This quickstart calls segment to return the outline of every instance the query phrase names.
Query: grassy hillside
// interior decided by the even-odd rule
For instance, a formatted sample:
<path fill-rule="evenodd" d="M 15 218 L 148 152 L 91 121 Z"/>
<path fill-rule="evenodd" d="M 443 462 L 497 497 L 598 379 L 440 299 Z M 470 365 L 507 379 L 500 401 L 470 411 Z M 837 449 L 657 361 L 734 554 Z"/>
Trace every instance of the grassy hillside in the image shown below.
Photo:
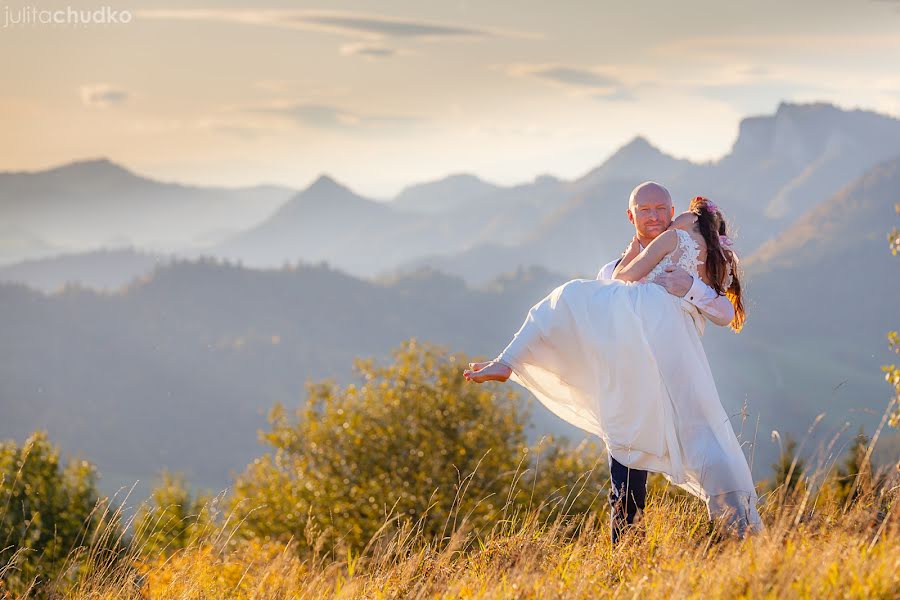
<path fill-rule="evenodd" d="M 374 538 L 364 552 L 318 551 L 300 554 L 293 545 L 256 540 L 235 542 L 240 523 L 212 529 L 194 543 L 167 556 L 141 558 L 139 548 L 131 548 L 132 565 L 123 562 L 114 567 L 95 555 L 92 568 L 67 588 L 57 587 L 65 598 L 139 599 L 248 598 L 263 599 L 288 598 L 633 598 L 897 598 L 900 594 L 900 515 L 895 474 L 894 487 L 884 494 L 868 486 L 857 503 L 845 508 L 826 492 L 770 493 L 762 511 L 767 530 L 743 541 L 710 526 L 700 502 L 655 489 L 640 527 L 628 533 L 616 547 L 610 545 L 606 518 L 573 514 L 542 522 L 531 513 L 511 515 L 488 531 L 474 532 L 463 519 L 440 540 L 423 539 L 412 520 L 392 534 Z M 318 533 L 312 527 L 306 533 L 314 541 Z"/>

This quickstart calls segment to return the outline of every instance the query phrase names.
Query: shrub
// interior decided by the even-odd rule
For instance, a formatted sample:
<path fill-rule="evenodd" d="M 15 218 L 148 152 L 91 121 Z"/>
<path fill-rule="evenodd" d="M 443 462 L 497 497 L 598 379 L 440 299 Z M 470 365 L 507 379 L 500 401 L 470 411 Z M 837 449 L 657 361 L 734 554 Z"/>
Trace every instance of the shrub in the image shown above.
<path fill-rule="evenodd" d="M 439 347 L 421 344 L 412 338 L 392 352 L 393 363 L 383 367 L 359 358 L 353 365 L 362 381 L 342 388 L 329 380 L 307 385 L 308 401 L 291 419 L 280 404 L 270 414 L 271 429 L 261 437 L 273 449 L 250 465 L 234 484 L 233 509 L 243 521 L 244 535 L 298 541 L 306 548 L 327 542 L 359 549 L 378 533 L 388 532 L 404 521 L 414 521 L 424 540 L 440 539 L 465 517 L 477 533 L 533 504 L 544 503 L 540 515 L 548 519 L 563 512 L 579 514 L 605 506 L 596 497 L 607 472 L 595 445 L 585 444 L 571 451 L 550 438 L 536 448 L 527 447 L 524 430 L 528 412 L 520 410 L 515 391 L 502 383 L 472 384 L 461 377 L 465 357 L 448 354 Z"/>

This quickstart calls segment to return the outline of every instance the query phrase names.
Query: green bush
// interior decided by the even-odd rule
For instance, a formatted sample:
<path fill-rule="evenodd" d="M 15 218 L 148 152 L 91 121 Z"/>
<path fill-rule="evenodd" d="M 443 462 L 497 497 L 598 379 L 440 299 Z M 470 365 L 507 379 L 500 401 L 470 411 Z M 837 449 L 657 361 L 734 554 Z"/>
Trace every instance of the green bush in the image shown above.
<path fill-rule="evenodd" d="M 183 475 L 163 470 L 160 476 L 160 482 L 153 490 L 149 499 L 139 507 L 135 518 L 133 542 L 140 555 L 148 557 L 168 556 L 176 551 L 183 549 L 200 540 L 214 529 L 215 515 L 213 511 L 214 503 L 210 497 L 200 494 L 192 498 L 188 485 Z"/>
<path fill-rule="evenodd" d="M 790 434 L 786 434 L 777 462 L 771 464 L 773 476 L 764 487 L 769 491 L 779 490 L 783 497 L 794 494 L 805 485 L 804 480 L 806 473 L 806 460 L 800 456 L 796 439 Z M 773 438 L 781 437 L 777 432 L 773 432 Z"/>
<path fill-rule="evenodd" d="M 110 513 L 106 500 L 98 498 L 96 487 L 96 468 L 88 462 L 74 459 L 61 466 L 59 449 L 49 443 L 45 432 L 35 432 L 20 446 L 13 441 L 0 443 L 0 581 L 12 594 L 23 594 L 30 589 L 39 592 L 50 581 L 58 577 L 74 579 L 84 575 L 84 569 L 93 569 L 115 559 L 120 540 L 121 529 L 115 512 Z M 89 561 L 81 560 L 83 551 L 90 547 L 92 554 Z"/>
<path fill-rule="evenodd" d="M 605 458 L 593 444 L 570 450 L 548 437 L 543 446 L 528 448 L 524 432 L 528 412 L 519 408 L 518 396 L 510 384 L 474 384 L 461 377 L 467 358 L 447 353 L 440 347 L 418 343 L 413 337 L 392 352 L 393 363 L 381 368 L 371 360 L 356 359 L 354 369 L 362 381 L 342 388 L 330 380 L 307 384 L 308 399 L 292 419 L 279 404 L 270 414 L 271 429 L 260 437 L 273 449 L 247 467 L 235 483 L 232 507 L 245 535 L 297 541 L 301 547 L 328 542 L 359 550 L 390 520 L 384 532 L 404 521 L 414 522 L 426 540 L 442 540 L 465 516 L 477 533 L 546 500 L 541 514 L 546 520 L 561 514 L 582 514 L 605 507 L 598 494 L 608 475 Z"/>
<path fill-rule="evenodd" d="M 892 427 L 900 427 L 900 367 L 894 364 L 882 366 L 883 371 L 886 373 L 885 380 L 893 387 L 892 410 L 889 423 Z M 900 232 L 895 226 L 889 235 L 889 243 L 892 254 L 896 255 L 900 250 Z M 888 333 L 888 339 L 891 350 L 896 354 L 900 354 L 900 338 L 897 331 L 892 331 Z M 900 213 L 900 203 L 895 206 L 896 213 Z"/>

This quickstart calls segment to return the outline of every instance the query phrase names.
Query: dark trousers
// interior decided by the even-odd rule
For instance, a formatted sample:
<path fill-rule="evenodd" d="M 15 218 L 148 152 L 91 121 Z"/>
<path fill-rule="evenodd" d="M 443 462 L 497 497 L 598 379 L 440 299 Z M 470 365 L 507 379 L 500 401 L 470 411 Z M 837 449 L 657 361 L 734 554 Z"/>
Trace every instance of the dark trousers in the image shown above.
<path fill-rule="evenodd" d="M 643 512 L 645 506 L 646 494 L 647 471 L 628 468 L 617 461 L 610 455 L 610 467 L 611 483 L 608 497 L 610 508 L 611 531 L 612 543 L 616 544 L 626 527 L 634 523 L 635 518 L 639 511 Z"/>

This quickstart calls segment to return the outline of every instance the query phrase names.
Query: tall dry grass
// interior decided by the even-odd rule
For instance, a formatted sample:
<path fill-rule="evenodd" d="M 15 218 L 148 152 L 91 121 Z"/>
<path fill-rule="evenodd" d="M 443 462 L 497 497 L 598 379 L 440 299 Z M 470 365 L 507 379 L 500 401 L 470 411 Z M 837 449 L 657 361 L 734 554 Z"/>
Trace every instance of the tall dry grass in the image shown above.
<path fill-rule="evenodd" d="M 719 523 L 709 523 L 705 508 L 698 500 L 663 486 L 657 477 L 643 517 L 616 546 L 611 545 L 604 490 L 575 485 L 561 501 L 565 507 L 574 494 L 593 494 L 599 510 L 585 515 L 562 511 L 551 521 L 541 521 L 538 502 L 528 511 L 507 514 L 506 506 L 490 530 L 473 530 L 463 513 L 449 516 L 445 536 L 426 540 L 416 522 L 388 515 L 380 532 L 360 551 L 315 543 L 325 537 L 323 525 L 310 520 L 302 533 L 310 550 L 300 553 L 298 545 L 237 537 L 241 524 L 225 514 L 185 548 L 148 557 L 141 544 L 152 534 L 152 518 L 117 555 L 109 553 L 101 535 L 70 554 L 71 567 L 44 588 L 6 597 L 44 596 L 85 599 L 342 598 L 900 598 L 900 474 L 894 466 L 875 471 L 864 467 L 853 482 L 851 495 L 840 491 L 834 479 L 838 435 L 821 452 L 816 468 L 804 474 L 799 485 L 778 487 L 763 494 L 759 505 L 766 531 L 743 540 L 733 536 Z M 121 513 L 112 513 L 107 531 L 119 531 L 112 523 L 132 525 Z M 870 456 L 881 427 L 866 448 Z M 211 502 L 222 506 L 222 495 Z"/>

